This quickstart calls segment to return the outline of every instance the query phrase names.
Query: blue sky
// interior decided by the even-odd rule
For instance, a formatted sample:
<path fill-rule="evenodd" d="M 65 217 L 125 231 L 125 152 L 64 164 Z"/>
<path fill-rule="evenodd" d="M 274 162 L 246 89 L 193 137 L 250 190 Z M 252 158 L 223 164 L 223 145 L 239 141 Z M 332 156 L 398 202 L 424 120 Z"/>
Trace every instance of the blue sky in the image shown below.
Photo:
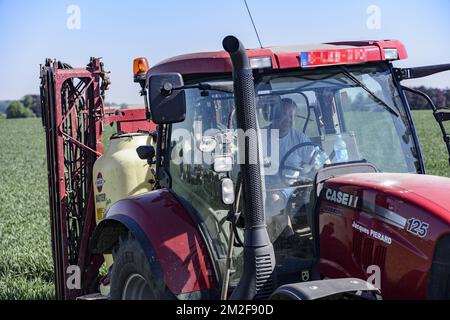
<path fill-rule="evenodd" d="M 248 48 L 259 46 L 247 13 L 243 0 L 139 1 L 73 0 L 69 1 L 33 0 L 0 0 L 0 99 L 17 99 L 26 94 L 39 92 L 39 66 L 47 57 L 56 58 L 75 66 L 84 66 L 91 56 L 101 56 L 111 73 L 112 85 L 107 95 L 107 101 L 141 103 L 137 85 L 132 82 L 132 58 L 145 55 L 152 64 L 177 54 L 197 51 L 220 50 L 222 37 L 229 34 L 237 35 Z M 431 64 L 450 63 L 450 0 L 398 0 L 342 1 L 247 0 L 264 46 L 346 40 L 377 39 L 399 39 L 406 45 L 410 59 L 395 64 L 399 66 L 415 66 Z M 442 74 L 407 83 L 414 85 L 423 84 L 442 88 L 450 87 L 450 71 Z M 80 9 L 80 29 L 69 30 L 66 24 L 70 15 L 66 12 L 68 5 L 77 5 Z M 366 9 L 373 4 L 380 8 L 380 29 L 369 29 L 366 24 L 370 16 Z"/>

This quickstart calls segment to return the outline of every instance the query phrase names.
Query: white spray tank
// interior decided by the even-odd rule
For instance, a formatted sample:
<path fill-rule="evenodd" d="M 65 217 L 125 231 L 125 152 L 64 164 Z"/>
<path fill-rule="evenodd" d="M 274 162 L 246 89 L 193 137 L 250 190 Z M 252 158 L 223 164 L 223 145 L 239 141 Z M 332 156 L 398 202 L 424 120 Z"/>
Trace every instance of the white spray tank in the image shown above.
<path fill-rule="evenodd" d="M 104 154 L 98 158 L 94 165 L 93 170 L 94 193 L 96 220 L 97 225 L 104 218 L 105 214 L 114 202 L 129 196 L 140 194 L 153 190 L 156 183 L 155 172 L 154 168 L 150 168 L 146 160 L 140 159 L 137 154 L 136 148 L 143 145 L 154 145 L 156 141 L 147 133 L 130 133 L 126 134 L 119 134 L 113 135 L 110 139 L 109 146 Z M 104 255 L 106 267 L 109 268 L 112 264 L 112 254 Z"/>

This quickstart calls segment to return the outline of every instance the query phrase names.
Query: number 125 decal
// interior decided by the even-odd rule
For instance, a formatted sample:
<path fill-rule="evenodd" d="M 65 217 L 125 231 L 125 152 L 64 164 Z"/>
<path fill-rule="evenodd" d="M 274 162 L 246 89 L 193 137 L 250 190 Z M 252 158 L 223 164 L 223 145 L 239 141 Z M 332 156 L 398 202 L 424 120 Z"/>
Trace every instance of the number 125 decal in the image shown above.
<path fill-rule="evenodd" d="M 411 233 L 423 238 L 427 235 L 429 224 L 414 218 L 407 219 L 407 223 L 406 230 Z"/>

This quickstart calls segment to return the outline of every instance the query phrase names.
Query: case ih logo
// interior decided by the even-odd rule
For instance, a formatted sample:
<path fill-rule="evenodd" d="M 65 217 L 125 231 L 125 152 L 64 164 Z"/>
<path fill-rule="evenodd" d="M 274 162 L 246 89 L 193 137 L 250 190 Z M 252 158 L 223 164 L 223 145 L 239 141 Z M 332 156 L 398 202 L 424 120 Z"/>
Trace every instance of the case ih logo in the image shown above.
<path fill-rule="evenodd" d="M 104 186 L 105 181 L 102 176 L 103 175 L 99 172 L 97 176 L 96 182 L 96 186 L 99 193 L 100 192 L 102 191 L 103 184 Z"/>
<path fill-rule="evenodd" d="M 331 189 L 326 189 L 325 194 L 326 200 L 339 204 L 355 208 L 357 207 L 359 197 L 339 191 L 338 191 Z"/>

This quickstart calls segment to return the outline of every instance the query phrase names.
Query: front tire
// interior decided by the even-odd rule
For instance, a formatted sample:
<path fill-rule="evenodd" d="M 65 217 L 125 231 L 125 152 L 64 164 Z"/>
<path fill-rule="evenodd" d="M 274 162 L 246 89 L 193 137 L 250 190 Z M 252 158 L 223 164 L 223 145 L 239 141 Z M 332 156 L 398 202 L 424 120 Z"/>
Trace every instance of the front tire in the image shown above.
<path fill-rule="evenodd" d="M 428 299 L 433 300 L 450 300 L 450 235 L 446 235 L 441 239 L 437 243 L 434 256 L 429 280 L 428 293 Z"/>
<path fill-rule="evenodd" d="M 113 257 L 114 261 L 111 271 L 111 280 L 110 299 L 115 300 L 167 300 L 176 299 L 167 287 L 162 276 L 155 275 L 152 271 L 158 268 L 161 269 L 157 260 L 154 256 L 149 260 L 145 254 L 138 241 L 130 234 L 120 237 L 119 243 L 113 251 Z"/>

